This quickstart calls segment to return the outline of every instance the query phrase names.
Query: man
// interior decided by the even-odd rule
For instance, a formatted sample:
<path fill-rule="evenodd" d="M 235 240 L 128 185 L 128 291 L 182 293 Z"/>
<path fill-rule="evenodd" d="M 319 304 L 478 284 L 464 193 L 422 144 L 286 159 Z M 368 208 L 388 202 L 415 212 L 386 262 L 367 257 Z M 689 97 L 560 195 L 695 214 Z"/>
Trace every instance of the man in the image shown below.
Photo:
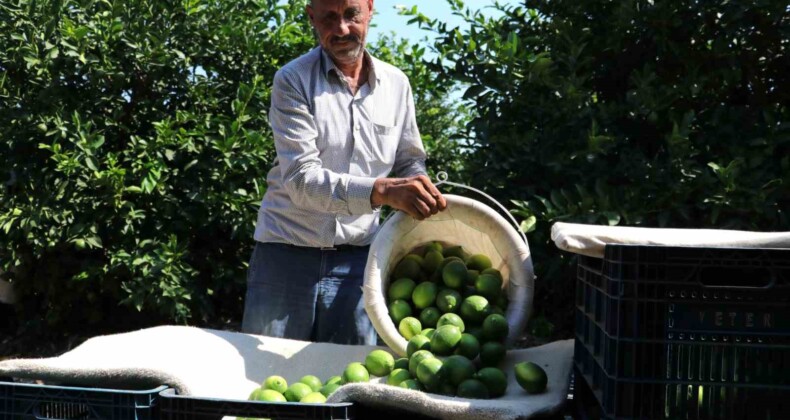
<path fill-rule="evenodd" d="M 269 116 L 278 157 L 267 178 L 268 188 L 261 205 L 255 233 L 256 245 L 250 263 L 243 327 L 243 332 L 305 340 L 353 344 L 376 344 L 376 333 L 365 312 L 361 289 L 369 245 L 378 226 L 379 208 L 385 204 L 422 220 L 446 208 L 445 200 L 426 175 L 425 154 L 416 124 L 412 92 L 406 76 L 399 70 L 370 56 L 365 49 L 365 40 L 373 10 L 373 0 L 313 0 L 306 10 L 319 41 L 319 47 L 287 64 L 275 75 Z M 387 178 L 392 171 L 399 178 Z"/>

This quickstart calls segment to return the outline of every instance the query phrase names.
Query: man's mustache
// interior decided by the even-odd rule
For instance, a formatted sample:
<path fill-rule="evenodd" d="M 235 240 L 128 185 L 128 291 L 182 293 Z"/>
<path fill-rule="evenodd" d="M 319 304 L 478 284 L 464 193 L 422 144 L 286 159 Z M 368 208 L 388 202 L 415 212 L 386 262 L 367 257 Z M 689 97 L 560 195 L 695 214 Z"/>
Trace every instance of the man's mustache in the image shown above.
<path fill-rule="evenodd" d="M 332 38 L 332 43 L 345 42 L 361 43 L 361 40 L 358 36 L 351 34 L 348 35 L 342 37 L 336 36 Z"/>

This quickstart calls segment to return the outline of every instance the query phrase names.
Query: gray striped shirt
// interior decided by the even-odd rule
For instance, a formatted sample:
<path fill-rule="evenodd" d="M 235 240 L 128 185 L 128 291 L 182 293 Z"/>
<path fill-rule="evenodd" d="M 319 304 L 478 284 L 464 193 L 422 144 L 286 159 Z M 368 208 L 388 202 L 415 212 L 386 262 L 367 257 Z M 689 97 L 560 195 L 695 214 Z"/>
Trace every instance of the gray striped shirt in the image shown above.
<path fill-rule="evenodd" d="M 412 92 L 407 77 L 400 70 L 365 53 L 369 66 L 369 79 L 353 96 L 342 74 L 323 50 L 319 47 L 290 62 L 276 73 L 272 90 L 269 117 L 274 136 L 277 158 L 267 177 L 268 186 L 259 211 L 254 239 L 261 242 L 272 242 L 314 247 L 329 247 L 342 244 L 368 245 L 371 241 L 379 222 L 379 211 L 371 206 L 370 199 L 375 179 L 391 175 L 403 177 L 425 174 L 425 154 L 416 122 Z"/>

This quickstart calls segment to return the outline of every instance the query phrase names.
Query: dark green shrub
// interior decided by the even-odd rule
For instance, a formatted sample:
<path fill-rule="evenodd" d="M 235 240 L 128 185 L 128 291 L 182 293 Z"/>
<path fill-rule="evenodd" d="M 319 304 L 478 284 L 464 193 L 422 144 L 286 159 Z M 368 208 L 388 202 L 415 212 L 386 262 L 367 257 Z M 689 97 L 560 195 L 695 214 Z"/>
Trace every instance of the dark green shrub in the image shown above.
<path fill-rule="evenodd" d="M 433 67 L 443 77 L 468 83 L 465 97 L 473 103 L 474 117 L 467 131 L 476 144 L 467 165 L 467 181 L 492 193 L 503 202 L 515 201 L 513 211 L 522 217 L 524 230 L 531 230 L 531 245 L 539 279 L 538 312 L 553 310 L 558 306 L 551 293 L 560 293 L 568 319 L 571 313 L 567 284 L 558 269 L 568 266 L 549 238 L 550 225 L 557 220 L 599 224 L 769 230 L 790 230 L 790 90 L 789 21 L 786 1 L 617 1 L 527 0 L 524 6 L 496 6 L 503 13 L 491 19 L 465 9 L 461 1 L 451 0 L 455 12 L 465 17 L 470 29 L 451 28 L 440 18 L 435 20 L 410 10 L 413 20 L 440 35 L 434 46 L 440 54 Z"/>
<path fill-rule="evenodd" d="M 117 312 L 143 312 L 138 321 L 205 322 L 240 314 L 246 260 L 251 250 L 253 223 L 274 153 L 265 113 L 271 79 L 279 66 L 314 45 L 300 4 L 278 5 L 277 0 L 237 1 L 133 1 L 118 3 L 98 1 L 33 2 L 21 1 L 4 2 L 0 10 L 0 153 L 5 185 L 0 191 L 0 266 L 10 274 L 20 299 L 19 318 L 29 327 L 57 326 L 67 328 L 101 324 Z"/>

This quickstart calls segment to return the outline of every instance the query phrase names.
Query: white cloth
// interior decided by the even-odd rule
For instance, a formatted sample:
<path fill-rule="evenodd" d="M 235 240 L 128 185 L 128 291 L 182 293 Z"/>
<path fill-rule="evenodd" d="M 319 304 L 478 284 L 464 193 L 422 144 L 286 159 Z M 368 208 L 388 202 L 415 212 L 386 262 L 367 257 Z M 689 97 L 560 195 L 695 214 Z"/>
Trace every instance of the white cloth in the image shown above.
<path fill-rule="evenodd" d="M 364 54 L 370 65 L 369 79 L 355 95 L 350 92 L 343 76 L 320 46 L 287 64 L 274 77 L 269 114 L 277 156 L 275 164 L 267 175 L 267 189 L 261 204 L 254 238 L 261 242 L 274 242 L 313 247 L 328 247 L 341 244 L 368 245 L 378 225 L 379 214 L 371 206 L 370 197 L 375 179 L 387 177 L 391 172 L 400 177 L 425 174 L 425 153 L 416 123 L 415 110 L 410 84 L 405 74 L 393 66 Z"/>
<path fill-rule="evenodd" d="M 0 376 L 34 379 L 100 388 L 150 389 L 162 384 L 176 388 L 178 393 L 198 397 L 243 400 L 270 375 L 282 375 L 290 384 L 311 373 L 324 380 L 341 373 L 349 362 L 363 362 L 369 352 L 382 347 L 316 343 L 181 326 L 164 326 L 126 333 L 91 338 L 73 350 L 53 358 L 8 360 L 0 362 Z M 509 381 L 506 395 L 499 399 L 477 400 L 446 397 L 382 385 L 382 378 L 374 378 L 370 383 L 345 385 L 329 397 L 329 402 L 359 402 L 387 407 L 396 407 L 417 413 L 455 420 L 470 419 L 513 419 L 556 410 L 565 401 L 573 353 L 573 340 L 565 340 L 534 348 L 509 351 L 503 366 Z M 547 392 L 529 396 L 515 382 L 513 367 L 515 363 L 529 360 L 543 366 L 549 379 Z"/>
<path fill-rule="evenodd" d="M 511 343 L 523 333 L 532 307 L 535 277 L 529 247 L 517 233 L 514 227 L 495 211 L 481 202 L 464 197 L 445 194 L 448 209 L 420 222 L 401 212 L 394 213 L 381 227 L 371 244 L 367 265 L 365 270 L 364 293 L 365 308 L 377 332 L 388 346 L 400 355 L 405 355 L 407 342 L 400 334 L 390 317 L 385 295 L 389 285 L 389 275 L 396 263 L 416 247 L 438 240 L 447 244 L 460 245 L 470 254 L 482 253 L 490 258 L 494 267 L 502 273 L 505 282 L 509 303 L 505 316 L 510 328 L 507 343 Z"/>
<path fill-rule="evenodd" d="M 604 256 L 605 244 L 649 245 L 672 246 L 707 247 L 790 248 L 790 232 L 758 232 L 727 230 L 701 229 L 651 228 L 575 224 L 558 222 L 552 225 L 551 236 L 557 247 L 563 250 L 583 255 L 600 258 Z"/>

